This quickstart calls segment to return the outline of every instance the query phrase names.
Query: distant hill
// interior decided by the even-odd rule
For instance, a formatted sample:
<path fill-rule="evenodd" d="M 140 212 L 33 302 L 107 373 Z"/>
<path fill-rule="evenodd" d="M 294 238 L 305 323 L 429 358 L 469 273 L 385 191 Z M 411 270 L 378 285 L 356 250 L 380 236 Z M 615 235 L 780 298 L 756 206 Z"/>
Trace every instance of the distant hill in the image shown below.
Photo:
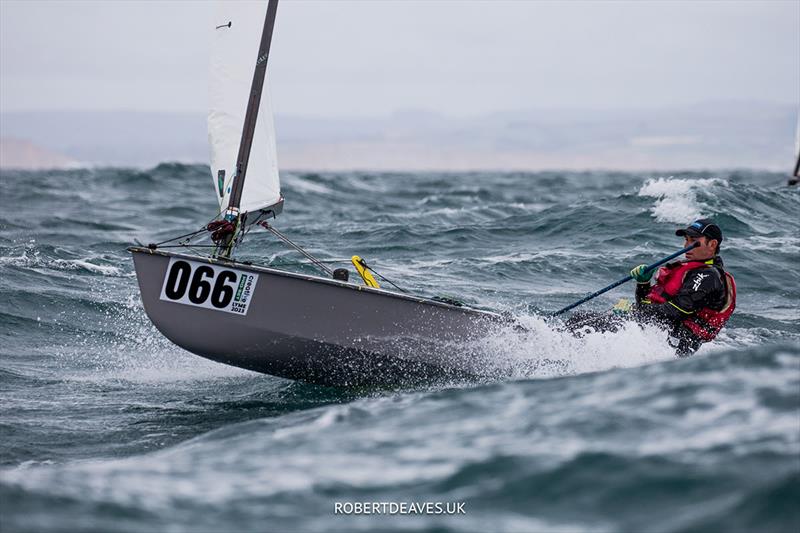
<path fill-rule="evenodd" d="M 468 118 L 454 118 L 427 111 L 398 112 L 390 116 L 370 118 L 315 118 L 277 115 L 276 120 L 279 162 L 282 169 L 332 170 L 495 170 L 589 169 L 650 170 L 750 168 L 791 171 L 797 114 L 796 106 L 759 102 L 728 102 L 659 109 L 592 111 L 588 110 L 534 110 L 498 113 Z M 208 155 L 205 114 L 118 112 L 53 112 L 45 113 L 4 113 L 0 115 L 0 135 L 28 139 L 42 148 L 79 161 L 113 165 L 152 166 L 162 161 L 206 162 Z"/>
<path fill-rule="evenodd" d="M 30 141 L 12 138 L 0 137 L 0 168 L 10 168 L 31 170 L 68 167 L 77 165 L 77 161 L 62 154 L 57 153 L 38 146 Z"/>
<path fill-rule="evenodd" d="M 37 112 L 33 113 L 0 113 L 0 136 L 28 139 L 38 145 L 86 163 L 128 166 L 153 166 L 163 161 L 205 162 L 207 158 L 207 140 L 205 115 L 199 114 L 141 113 L 135 112 Z"/>

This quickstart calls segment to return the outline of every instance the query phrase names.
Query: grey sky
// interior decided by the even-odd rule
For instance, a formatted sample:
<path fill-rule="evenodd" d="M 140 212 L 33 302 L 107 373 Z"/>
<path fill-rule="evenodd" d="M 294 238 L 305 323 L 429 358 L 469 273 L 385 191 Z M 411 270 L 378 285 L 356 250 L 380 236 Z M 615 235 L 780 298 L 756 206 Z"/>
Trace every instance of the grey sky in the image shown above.
<path fill-rule="evenodd" d="M 679 105 L 712 100 L 764 100 L 796 104 L 800 98 L 800 2 L 544 2 L 412 1 L 332 2 L 283 0 L 280 4 L 270 63 L 270 81 L 276 113 L 324 116 L 361 116 L 387 114 L 402 109 L 427 109 L 458 116 L 519 109 L 548 108 L 614 108 Z M 107 110 L 200 111 L 206 110 L 206 80 L 212 5 L 204 2 L 126 1 L 57 2 L 0 0 L 0 111 L 61 110 Z"/>

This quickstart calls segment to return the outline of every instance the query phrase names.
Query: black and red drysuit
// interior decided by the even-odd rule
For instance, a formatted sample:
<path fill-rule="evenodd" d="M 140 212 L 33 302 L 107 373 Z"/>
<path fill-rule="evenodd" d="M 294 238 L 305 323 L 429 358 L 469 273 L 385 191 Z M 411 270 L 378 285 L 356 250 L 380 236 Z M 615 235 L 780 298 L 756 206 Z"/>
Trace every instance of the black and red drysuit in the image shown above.
<path fill-rule="evenodd" d="M 680 356 L 692 355 L 703 342 L 712 341 L 735 309 L 735 283 L 732 276 L 723 269 L 722 259 L 717 256 L 707 261 L 681 261 L 668 264 L 657 272 L 653 286 L 650 282 L 636 283 L 636 305 L 633 312 L 636 320 L 642 323 L 654 323 L 669 329 L 670 341 Z"/>
<path fill-rule="evenodd" d="M 718 256 L 708 261 L 683 261 L 671 263 L 658 270 L 653 283 L 647 282 L 636 284 L 636 304 L 630 313 L 620 315 L 612 313 L 576 313 L 567 320 L 566 326 L 578 336 L 586 327 L 601 331 L 617 331 L 627 319 L 632 319 L 643 324 L 655 324 L 668 330 L 671 344 L 679 356 L 685 357 L 694 353 L 702 343 L 711 341 L 725 324 L 735 308 L 736 289 L 733 277 L 723 269 L 722 259 Z"/>

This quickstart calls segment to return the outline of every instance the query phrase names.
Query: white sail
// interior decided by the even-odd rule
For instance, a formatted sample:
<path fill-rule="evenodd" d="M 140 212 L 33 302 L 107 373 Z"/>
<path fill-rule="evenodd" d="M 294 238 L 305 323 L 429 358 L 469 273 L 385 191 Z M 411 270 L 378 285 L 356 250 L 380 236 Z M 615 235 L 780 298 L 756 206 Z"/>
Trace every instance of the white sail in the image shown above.
<path fill-rule="evenodd" d="M 267 1 L 239 1 L 217 2 L 215 11 L 210 72 L 208 127 L 212 180 L 221 211 L 227 208 L 241 140 L 245 116 L 267 8 Z M 281 199 L 272 109 L 268 87 L 265 80 L 240 205 L 240 212 L 244 213 L 275 205 Z"/>
<path fill-rule="evenodd" d="M 798 119 L 796 132 L 795 151 L 795 164 L 793 174 L 793 176 L 797 178 L 800 177 L 800 110 L 798 113 Z"/>

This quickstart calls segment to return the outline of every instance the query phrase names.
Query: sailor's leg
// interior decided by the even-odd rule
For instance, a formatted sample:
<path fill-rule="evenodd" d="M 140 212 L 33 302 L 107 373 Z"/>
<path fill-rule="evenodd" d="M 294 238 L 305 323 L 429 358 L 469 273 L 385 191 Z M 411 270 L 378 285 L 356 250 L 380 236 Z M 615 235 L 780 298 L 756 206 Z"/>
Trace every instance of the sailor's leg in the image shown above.
<path fill-rule="evenodd" d="M 595 312 L 575 312 L 565 323 L 566 328 L 574 334 L 578 336 L 591 332 L 617 332 L 623 320 L 620 316 L 610 312 L 605 312 L 601 313 Z"/>
<path fill-rule="evenodd" d="M 690 331 L 682 325 L 678 326 L 670 333 L 669 340 L 670 345 L 674 347 L 678 356 L 682 358 L 691 356 L 699 349 L 702 344 L 702 340 L 697 337 Z"/>

